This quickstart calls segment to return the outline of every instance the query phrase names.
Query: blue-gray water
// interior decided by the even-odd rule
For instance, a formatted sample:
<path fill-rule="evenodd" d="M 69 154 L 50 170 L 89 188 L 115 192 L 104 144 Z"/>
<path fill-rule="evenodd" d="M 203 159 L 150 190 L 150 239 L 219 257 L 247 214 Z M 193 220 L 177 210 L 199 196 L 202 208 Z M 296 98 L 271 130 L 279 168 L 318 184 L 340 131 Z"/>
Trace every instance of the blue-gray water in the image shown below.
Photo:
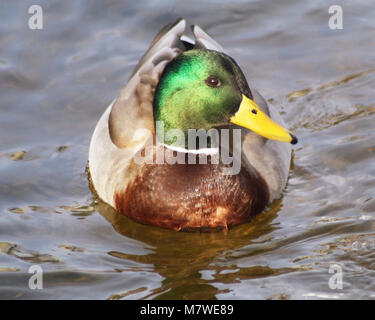
<path fill-rule="evenodd" d="M 21 299 L 50 298 L 199 299 L 354 299 L 375 298 L 375 38 L 374 5 L 372 1 L 333 1 L 344 8 L 343 30 L 330 30 L 328 24 L 330 3 L 326 1 L 170 1 L 38 1 L 44 11 L 44 30 L 28 29 L 28 9 L 35 1 L 7 1 L 0 2 L 0 298 Z M 133 68 L 159 29 L 180 16 L 206 29 L 238 62 L 251 82 L 282 114 L 289 127 L 295 131 L 300 141 L 295 148 L 289 183 L 281 199 L 274 202 L 267 211 L 252 222 L 235 228 L 227 233 L 181 233 L 136 224 L 102 203 L 94 201 L 85 172 L 89 141 L 97 120 L 125 84 Z M 44 272 L 43 290 L 28 289 L 29 269 L 34 264 L 41 266 Z M 336 264 L 343 269 L 343 289 L 330 289 L 328 283 L 331 275 L 328 268 Z"/>

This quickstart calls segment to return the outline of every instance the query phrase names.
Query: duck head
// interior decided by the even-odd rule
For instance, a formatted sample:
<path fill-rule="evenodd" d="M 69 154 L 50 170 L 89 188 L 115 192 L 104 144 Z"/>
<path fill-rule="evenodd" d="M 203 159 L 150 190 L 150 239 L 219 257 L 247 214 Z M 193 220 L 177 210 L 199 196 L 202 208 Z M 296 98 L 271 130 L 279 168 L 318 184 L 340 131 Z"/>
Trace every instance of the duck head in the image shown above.
<path fill-rule="evenodd" d="M 189 129 L 203 129 L 207 130 L 235 124 L 253 131 L 262 136 L 269 139 L 295 144 L 298 140 L 290 131 L 273 121 L 268 114 L 268 110 L 262 110 L 255 102 L 251 91 L 243 73 L 235 61 L 225 53 L 203 49 L 194 49 L 184 52 L 166 65 L 155 91 L 153 105 L 154 121 L 163 121 L 165 130 L 181 129 L 186 135 Z"/>

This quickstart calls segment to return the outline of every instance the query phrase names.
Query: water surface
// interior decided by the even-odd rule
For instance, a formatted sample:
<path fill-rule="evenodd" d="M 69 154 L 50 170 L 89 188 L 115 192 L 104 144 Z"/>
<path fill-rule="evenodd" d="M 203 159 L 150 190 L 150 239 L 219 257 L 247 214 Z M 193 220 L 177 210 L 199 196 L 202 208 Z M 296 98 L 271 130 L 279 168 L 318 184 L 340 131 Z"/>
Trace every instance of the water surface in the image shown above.
<path fill-rule="evenodd" d="M 198 1 L 39 1 L 44 10 L 44 30 L 34 31 L 28 29 L 28 8 L 34 1 L 1 1 L 0 8 L 0 298 L 17 299 L 55 298 L 140 299 L 362 299 L 375 298 L 375 62 L 375 41 L 374 6 L 371 1 L 335 1 L 344 8 L 344 30 L 328 29 L 328 3 L 324 1 Z M 239 63 L 250 81 L 282 114 L 289 128 L 294 130 L 300 141 L 295 147 L 288 186 L 282 196 L 252 222 L 234 228 L 227 233 L 182 233 L 136 224 L 93 197 L 88 186 L 86 167 L 90 137 L 101 114 L 122 88 L 155 34 L 161 27 L 180 16 L 206 29 Z M 44 290 L 29 290 L 29 268 L 36 263 L 44 270 Z M 335 263 L 343 269 L 343 289 L 331 290 L 328 285 L 330 268 Z"/>

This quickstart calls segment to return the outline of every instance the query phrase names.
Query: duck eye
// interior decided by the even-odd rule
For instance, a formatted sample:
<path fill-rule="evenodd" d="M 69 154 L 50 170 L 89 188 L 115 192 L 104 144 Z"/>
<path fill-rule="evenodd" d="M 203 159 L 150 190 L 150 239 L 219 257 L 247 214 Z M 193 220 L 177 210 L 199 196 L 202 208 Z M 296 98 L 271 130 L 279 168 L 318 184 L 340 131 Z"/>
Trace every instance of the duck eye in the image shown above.
<path fill-rule="evenodd" d="M 221 84 L 220 80 L 217 77 L 211 76 L 209 77 L 205 80 L 205 82 L 208 86 L 215 87 L 219 87 Z"/>

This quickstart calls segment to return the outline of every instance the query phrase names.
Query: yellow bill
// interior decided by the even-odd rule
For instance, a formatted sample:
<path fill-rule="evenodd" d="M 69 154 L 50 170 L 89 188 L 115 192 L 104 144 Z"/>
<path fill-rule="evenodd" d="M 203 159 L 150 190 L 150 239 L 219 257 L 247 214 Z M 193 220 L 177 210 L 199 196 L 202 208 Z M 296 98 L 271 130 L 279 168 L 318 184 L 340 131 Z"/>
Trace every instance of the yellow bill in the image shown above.
<path fill-rule="evenodd" d="M 275 122 L 263 112 L 261 110 L 255 102 L 244 95 L 242 95 L 242 101 L 240 105 L 239 109 L 235 115 L 231 117 L 230 122 L 243 127 L 247 128 L 268 139 L 291 143 L 292 144 L 296 144 L 298 141 L 297 137 L 295 136 L 288 130 Z"/>

